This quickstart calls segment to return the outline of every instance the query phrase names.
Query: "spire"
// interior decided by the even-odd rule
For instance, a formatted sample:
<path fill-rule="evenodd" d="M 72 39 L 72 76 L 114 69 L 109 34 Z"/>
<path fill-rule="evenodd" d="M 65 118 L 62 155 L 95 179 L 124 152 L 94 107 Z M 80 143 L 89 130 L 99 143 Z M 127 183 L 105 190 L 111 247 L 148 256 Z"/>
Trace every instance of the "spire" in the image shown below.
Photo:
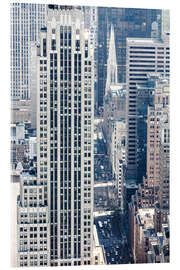
<path fill-rule="evenodd" d="M 109 52 L 107 64 L 107 73 L 106 88 L 105 93 L 106 95 L 109 89 L 110 85 L 113 85 L 118 83 L 117 78 L 117 68 L 116 51 L 115 45 L 114 28 L 112 24 L 111 27 L 111 32 L 110 39 Z"/>

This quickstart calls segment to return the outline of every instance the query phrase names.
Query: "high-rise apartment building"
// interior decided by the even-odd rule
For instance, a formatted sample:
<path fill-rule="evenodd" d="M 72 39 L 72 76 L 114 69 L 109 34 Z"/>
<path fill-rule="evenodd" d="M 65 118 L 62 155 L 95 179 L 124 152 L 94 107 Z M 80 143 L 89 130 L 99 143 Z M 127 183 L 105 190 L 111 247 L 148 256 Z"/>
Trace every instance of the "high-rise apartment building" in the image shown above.
<path fill-rule="evenodd" d="M 30 72 L 29 71 L 29 51 L 31 42 L 38 41 L 41 27 L 45 25 L 46 19 L 46 4 L 14 3 L 12 3 L 10 13 L 11 11 L 11 40 L 10 44 L 11 54 L 11 95 L 12 99 L 30 99 L 31 93 L 30 95 L 29 76 Z"/>
<path fill-rule="evenodd" d="M 89 32 L 85 31 L 84 24 L 84 16 L 81 8 L 69 7 L 52 7 L 48 10 L 47 27 L 41 29 L 40 46 L 38 49 L 38 87 L 37 102 L 38 106 L 37 117 L 37 182 L 43 184 L 44 190 L 44 203 L 48 206 L 49 216 L 50 246 L 50 266 L 77 265 L 87 265 L 92 263 L 93 233 L 93 171 L 94 167 L 93 160 L 93 130 L 94 98 L 93 51 L 90 46 Z"/>
<path fill-rule="evenodd" d="M 113 25 L 114 29 L 116 52 L 118 75 L 118 83 L 126 83 L 126 37 L 150 38 L 152 30 L 152 23 L 157 20 L 157 15 L 161 16 L 161 10 L 151 9 L 120 8 L 116 8 L 114 7 L 110 8 L 104 7 L 98 7 L 98 105 L 99 107 L 103 106 L 103 102 L 105 91 L 106 86 L 107 70 L 107 61 L 109 49 L 110 42 L 111 25 Z"/>
<path fill-rule="evenodd" d="M 169 40 L 167 39 L 163 41 L 161 40 L 148 39 L 134 38 L 127 38 L 127 57 L 126 61 L 127 65 L 126 76 L 127 106 L 127 127 L 128 131 L 127 144 L 127 178 L 132 179 L 135 183 L 137 180 L 137 99 L 138 95 L 137 84 L 141 82 L 141 83 L 145 83 L 148 79 L 147 75 L 151 73 L 167 76 L 169 76 L 170 69 L 170 61 Z"/>

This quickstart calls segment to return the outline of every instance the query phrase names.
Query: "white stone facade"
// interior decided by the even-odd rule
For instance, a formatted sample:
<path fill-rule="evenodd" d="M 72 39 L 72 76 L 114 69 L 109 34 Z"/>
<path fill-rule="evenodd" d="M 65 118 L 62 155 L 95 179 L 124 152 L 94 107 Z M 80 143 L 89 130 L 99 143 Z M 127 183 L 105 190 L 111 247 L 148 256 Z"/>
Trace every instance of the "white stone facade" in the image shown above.
<path fill-rule="evenodd" d="M 47 27 L 41 30 L 40 47 L 38 53 L 38 87 L 37 102 L 38 106 L 37 117 L 37 151 L 38 181 L 44 185 L 45 192 L 44 195 L 45 203 L 48 207 L 50 220 L 49 224 L 50 236 L 50 266 L 81 265 L 85 265 L 92 264 L 93 240 L 92 234 L 93 222 L 93 171 L 94 167 L 93 160 L 93 136 L 94 98 L 94 74 L 93 51 L 90 45 L 89 34 L 84 28 L 84 16 L 82 11 L 74 7 L 67 9 L 58 9 L 48 10 Z"/>
<path fill-rule="evenodd" d="M 30 43 L 33 41 L 38 41 L 40 30 L 41 27 L 45 25 L 46 19 L 46 4 L 14 3 L 12 3 L 10 13 L 11 11 L 11 40 L 10 44 L 11 54 L 11 95 L 12 99 L 30 99 L 30 91 L 29 78 L 30 80 L 29 63 Z"/>
<path fill-rule="evenodd" d="M 17 200 L 17 266 L 49 266 L 49 225 L 48 227 L 49 219 L 48 210 L 47 206 L 44 206 L 44 189 L 43 185 L 37 184 L 37 178 L 27 173 L 22 172 L 20 180 L 20 194 Z"/>

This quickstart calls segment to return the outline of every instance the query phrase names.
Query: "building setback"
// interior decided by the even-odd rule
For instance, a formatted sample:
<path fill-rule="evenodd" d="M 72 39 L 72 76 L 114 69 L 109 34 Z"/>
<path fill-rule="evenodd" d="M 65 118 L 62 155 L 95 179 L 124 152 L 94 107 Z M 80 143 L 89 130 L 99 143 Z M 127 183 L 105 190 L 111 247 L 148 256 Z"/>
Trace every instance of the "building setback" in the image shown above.
<path fill-rule="evenodd" d="M 44 203 L 44 191 L 43 183 L 39 183 L 36 176 L 32 175 L 28 172 L 22 172 L 20 179 L 20 194 L 17 199 L 17 255 L 17 264 L 14 265 L 19 267 L 26 266 L 48 266 L 50 261 L 49 240 L 50 242 L 49 233 L 49 220 L 48 207 Z"/>
<path fill-rule="evenodd" d="M 93 170 L 94 166 L 93 161 L 93 125 L 94 105 L 93 52 L 90 47 L 89 33 L 84 30 L 84 16 L 81 8 L 65 7 L 53 7 L 48 10 L 47 27 L 41 30 L 40 46 L 38 50 L 38 87 L 37 102 L 38 106 L 37 117 L 37 150 L 38 182 L 43 184 L 44 188 L 44 202 L 48 207 L 49 215 L 50 219 L 49 223 L 50 239 L 50 266 L 77 265 L 87 265 L 92 263 L 93 233 Z"/>

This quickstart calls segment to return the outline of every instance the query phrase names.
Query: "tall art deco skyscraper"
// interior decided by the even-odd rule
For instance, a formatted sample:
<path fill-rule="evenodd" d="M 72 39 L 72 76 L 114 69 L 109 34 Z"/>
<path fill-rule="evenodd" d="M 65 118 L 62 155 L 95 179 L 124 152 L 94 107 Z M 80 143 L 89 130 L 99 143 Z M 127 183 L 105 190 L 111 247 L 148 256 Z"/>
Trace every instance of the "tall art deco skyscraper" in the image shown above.
<path fill-rule="evenodd" d="M 80 7 L 57 7 L 55 6 L 48 10 L 47 27 L 41 29 L 40 44 L 38 51 L 38 72 L 37 117 L 38 159 L 37 166 L 38 172 L 37 179 L 44 187 L 44 204 L 48 206 L 49 211 L 50 251 L 50 265 L 87 265 L 92 263 L 92 238 L 93 216 L 93 122 L 94 95 L 93 52 L 90 47 L 89 33 L 85 30 L 84 25 L 83 13 Z"/>

